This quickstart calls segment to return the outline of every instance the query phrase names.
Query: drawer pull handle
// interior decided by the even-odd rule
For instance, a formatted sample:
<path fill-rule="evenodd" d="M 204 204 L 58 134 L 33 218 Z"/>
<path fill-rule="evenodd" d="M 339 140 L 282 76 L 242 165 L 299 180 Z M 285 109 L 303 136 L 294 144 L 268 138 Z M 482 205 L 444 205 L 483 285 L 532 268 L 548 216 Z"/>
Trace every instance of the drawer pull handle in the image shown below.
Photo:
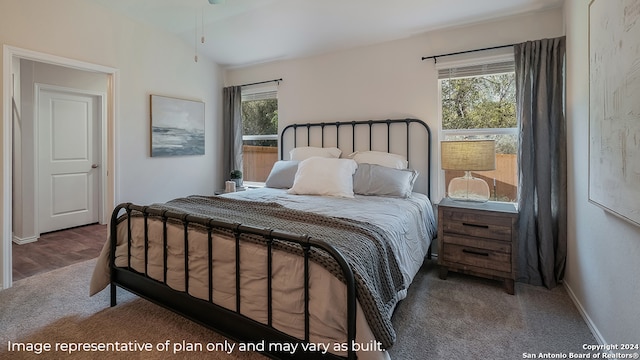
<path fill-rule="evenodd" d="M 485 252 L 481 252 L 465 249 L 463 249 L 462 252 L 464 253 L 481 256 L 489 256 L 489 254 Z"/>
<path fill-rule="evenodd" d="M 487 225 L 483 225 L 470 223 L 466 223 L 462 222 L 463 226 L 468 226 L 472 227 L 483 228 L 488 229 L 490 227 Z"/>

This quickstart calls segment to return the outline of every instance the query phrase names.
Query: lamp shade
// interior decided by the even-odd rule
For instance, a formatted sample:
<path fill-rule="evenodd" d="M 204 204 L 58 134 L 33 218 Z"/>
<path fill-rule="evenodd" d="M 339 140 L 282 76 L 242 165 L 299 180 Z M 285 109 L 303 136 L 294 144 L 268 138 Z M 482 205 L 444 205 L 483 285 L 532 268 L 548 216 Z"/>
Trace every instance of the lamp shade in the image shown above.
<path fill-rule="evenodd" d="M 441 168 L 446 170 L 481 171 L 494 170 L 496 166 L 495 145 L 495 140 L 469 140 L 465 141 L 445 141 L 441 142 Z"/>

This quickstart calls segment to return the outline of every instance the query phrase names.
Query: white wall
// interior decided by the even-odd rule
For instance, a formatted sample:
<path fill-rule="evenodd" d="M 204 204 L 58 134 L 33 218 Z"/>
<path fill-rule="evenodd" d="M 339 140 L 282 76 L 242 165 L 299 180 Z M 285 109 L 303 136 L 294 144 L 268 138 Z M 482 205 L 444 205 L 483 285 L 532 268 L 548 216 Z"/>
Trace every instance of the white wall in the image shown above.
<path fill-rule="evenodd" d="M 640 320 L 640 283 L 638 279 L 640 268 L 640 228 L 618 218 L 588 202 L 589 104 L 588 0 L 567 0 L 565 4 L 567 40 L 567 81 L 566 104 L 568 143 L 569 218 L 568 253 L 565 284 L 580 305 L 600 341 L 610 344 L 637 343 L 640 339 L 638 327 Z"/>
<path fill-rule="evenodd" d="M 220 171 L 221 135 L 221 103 L 222 71 L 215 63 L 201 56 L 198 63 L 193 62 L 194 49 L 175 37 L 107 10 L 93 2 L 82 0 L 1 0 L 0 5 L 0 45 L 7 45 L 119 69 L 115 126 L 116 158 L 116 202 L 128 201 L 142 203 L 160 202 L 179 196 L 211 193 L 222 184 L 223 177 Z M 205 155 L 169 158 L 150 158 L 150 139 L 149 94 L 156 94 L 205 101 Z"/>
<path fill-rule="evenodd" d="M 225 85 L 234 85 L 279 78 L 284 78 L 279 87 L 279 129 L 289 124 L 303 122 L 342 121 L 413 117 L 428 123 L 434 132 L 435 142 L 438 134 L 438 94 L 437 75 L 433 60 L 422 61 L 421 57 L 515 43 L 531 40 L 556 37 L 564 34 L 562 8 L 553 10 L 508 18 L 496 21 L 428 33 L 400 40 L 297 60 L 281 61 L 239 69 L 228 69 L 225 73 Z M 438 170 L 437 155 L 433 157 L 432 169 Z M 438 188 L 439 183 L 435 182 L 431 190 Z"/>

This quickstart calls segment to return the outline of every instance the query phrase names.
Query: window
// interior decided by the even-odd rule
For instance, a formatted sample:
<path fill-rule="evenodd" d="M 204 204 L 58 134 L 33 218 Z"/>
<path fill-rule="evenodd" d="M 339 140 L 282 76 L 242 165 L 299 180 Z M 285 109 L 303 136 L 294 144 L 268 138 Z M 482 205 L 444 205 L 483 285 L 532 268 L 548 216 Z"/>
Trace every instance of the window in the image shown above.
<path fill-rule="evenodd" d="M 242 95 L 243 152 L 243 180 L 250 183 L 264 183 L 278 157 L 278 111 L 277 90 L 271 87 L 251 90 L 243 90 Z"/>
<path fill-rule="evenodd" d="M 513 59 L 510 55 L 511 59 L 476 65 L 439 67 L 438 72 L 441 101 L 442 129 L 442 140 L 468 140 L 491 139 L 496 140 L 496 169 L 492 171 L 473 172 L 473 176 L 486 180 L 491 190 L 490 200 L 512 202 L 517 201 L 518 173 L 517 163 L 518 137 L 515 98 L 515 76 Z M 452 178 L 462 176 L 462 171 L 444 171 L 446 185 Z"/>

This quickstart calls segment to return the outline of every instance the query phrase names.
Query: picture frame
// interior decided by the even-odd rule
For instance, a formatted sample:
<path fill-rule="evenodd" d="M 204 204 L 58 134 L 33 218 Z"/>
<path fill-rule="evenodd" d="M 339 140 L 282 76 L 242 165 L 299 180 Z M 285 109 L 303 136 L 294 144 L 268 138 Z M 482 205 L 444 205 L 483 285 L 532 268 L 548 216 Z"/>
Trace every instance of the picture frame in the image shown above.
<path fill-rule="evenodd" d="M 640 226 L 640 103 L 638 99 L 640 95 L 640 3 L 621 0 L 592 0 L 589 4 L 589 180 L 588 193 L 590 202 L 619 217 Z"/>
<path fill-rule="evenodd" d="M 151 147 L 150 151 L 151 157 L 163 157 L 182 156 L 205 155 L 205 102 L 157 95 L 150 95 L 151 135 Z"/>

